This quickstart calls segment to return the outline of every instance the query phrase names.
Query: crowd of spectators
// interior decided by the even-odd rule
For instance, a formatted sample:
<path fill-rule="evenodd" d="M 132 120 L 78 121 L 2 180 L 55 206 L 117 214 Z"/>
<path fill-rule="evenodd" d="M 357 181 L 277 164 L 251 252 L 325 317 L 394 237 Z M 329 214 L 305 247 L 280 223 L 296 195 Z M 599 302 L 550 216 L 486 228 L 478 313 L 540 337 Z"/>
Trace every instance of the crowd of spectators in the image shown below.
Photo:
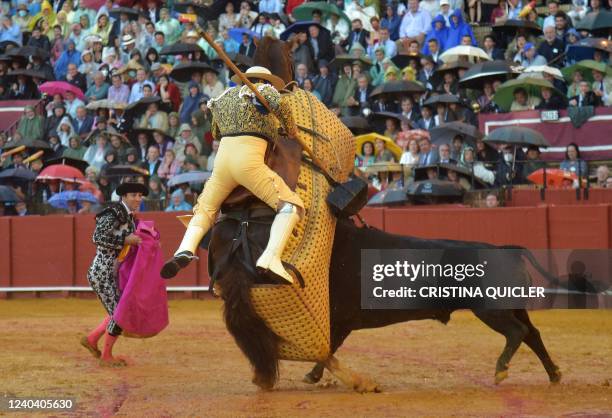
<path fill-rule="evenodd" d="M 384 139 L 363 142 L 356 152 L 355 165 L 369 173 L 373 186 L 380 189 L 405 180 L 393 174 L 393 169 L 368 172 L 367 168 L 386 161 L 414 167 L 444 163 L 468 168 L 479 181 L 490 188 L 525 182 L 528 175 L 542 166 L 539 147 L 492 147 L 478 138 L 471 144 L 459 133 L 444 144 L 432 146 L 431 130 L 455 121 L 478 127 L 478 113 L 612 106 L 612 79 L 606 50 L 593 47 L 590 67 L 576 67 L 568 79 L 553 72 L 579 63 L 567 50 L 582 39 L 597 39 L 592 31 L 575 29 L 595 14 L 607 12 L 612 0 L 551 0 L 539 6 L 519 0 L 409 0 L 405 1 L 341 0 L 305 10 L 302 0 L 219 1 L 183 4 L 179 2 L 154 0 L 56 0 L 18 0 L 1 4 L 0 21 L 0 100 L 42 100 L 38 107 L 27 107 L 15 130 L 0 135 L 0 155 L 18 142 L 30 144 L 24 152 L 6 155 L 0 158 L 0 171 L 23 167 L 39 173 L 49 160 L 84 161 L 86 182 L 98 201 L 67 207 L 70 212 L 88 212 L 113 199 L 113 191 L 122 174 L 113 176 L 113 168 L 136 165 L 149 172 L 140 179 L 148 183 L 153 210 L 189 210 L 202 186 L 202 182 L 173 183 L 177 175 L 212 170 L 219 141 L 212 139 L 207 101 L 223 93 L 230 84 L 230 72 L 201 35 L 204 30 L 236 61 L 246 63 L 253 57 L 260 37 L 267 35 L 290 40 L 296 85 L 311 92 L 340 117 L 365 117 L 373 129 L 401 148 L 401 153 L 393 153 Z M 549 83 L 536 90 L 520 87 L 513 90 L 510 108 L 495 102 L 497 90 L 510 75 L 483 82 L 478 89 L 462 87 L 459 81 L 474 63 L 485 59 L 505 61 L 524 71 L 533 66 L 538 77 Z M 78 189 L 81 183 L 65 180 L 11 184 L 20 200 L 13 208 L 19 213 L 27 211 L 25 202 L 45 203 L 55 193 Z M 584 177 L 596 173 L 598 186 L 611 186 L 606 165 L 589 171 L 577 144 L 570 144 L 560 168 Z M 399 79 L 419 84 L 424 90 L 391 99 L 370 96 L 375 88 Z M 444 52 L 458 46 L 480 47 L 485 56 L 443 57 Z M 76 88 L 45 94 L 42 84 L 63 81 Z M 49 144 L 40 158 L 27 158 L 36 152 L 35 140 Z M 479 37 L 475 33 L 491 24 L 502 28 Z M 206 64 L 180 74 L 177 67 L 195 63 Z M 309 23 L 293 31 L 292 24 L 305 16 Z M 436 95 L 451 95 L 457 101 L 434 101 Z M 188 46 L 178 53 L 168 52 L 174 45 Z M 452 180 L 452 169 L 445 175 Z"/>

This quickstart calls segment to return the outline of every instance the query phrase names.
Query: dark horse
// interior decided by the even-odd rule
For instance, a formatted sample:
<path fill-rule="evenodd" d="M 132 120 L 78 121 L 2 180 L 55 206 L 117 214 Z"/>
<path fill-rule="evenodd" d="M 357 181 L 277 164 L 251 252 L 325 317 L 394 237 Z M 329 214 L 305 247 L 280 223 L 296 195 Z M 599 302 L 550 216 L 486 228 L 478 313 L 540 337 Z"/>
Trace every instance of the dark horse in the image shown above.
<path fill-rule="evenodd" d="M 224 300 L 224 318 L 228 329 L 254 369 L 254 383 L 265 389 L 272 388 L 278 378 L 279 338 L 256 313 L 250 298 L 250 288 L 255 285 L 268 285 L 265 279 L 256 273 L 253 261 L 258 257 L 268 241 L 269 228 L 275 212 L 252 197 L 237 199 L 221 208 L 224 214 L 213 228 L 209 251 L 209 267 L 215 290 Z M 431 249 L 498 248 L 489 244 L 447 240 L 429 240 L 393 235 L 368 227 L 358 227 L 350 220 L 339 220 L 336 227 L 330 270 L 331 350 L 333 354 L 353 330 L 379 327 L 411 320 L 433 319 L 447 323 L 453 310 L 362 310 L 360 295 L 361 283 L 359 262 L 362 248 L 398 249 Z M 548 354 L 538 331 L 530 321 L 527 310 L 522 309 L 510 310 L 472 310 L 479 319 L 506 338 L 506 344 L 497 362 L 495 374 L 496 384 L 506 378 L 509 362 L 521 343 L 527 344 L 541 360 L 551 382 L 560 382 L 561 373 Z M 291 79 L 290 49 L 288 44 L 266 38 L 259 44 L 255 58 L 255 64 L 266 66 L 287 81 Z M 345 383 L 359 391 L 377 391 L 376 383 L 341 367 L 332 355 L 326 362 L 317 364 L 305 378 L 308 383 L 318 382 L 325 366 Z M 515 266 L 517 275 L 526 273 L 524 262 L 520 261 Z"/>

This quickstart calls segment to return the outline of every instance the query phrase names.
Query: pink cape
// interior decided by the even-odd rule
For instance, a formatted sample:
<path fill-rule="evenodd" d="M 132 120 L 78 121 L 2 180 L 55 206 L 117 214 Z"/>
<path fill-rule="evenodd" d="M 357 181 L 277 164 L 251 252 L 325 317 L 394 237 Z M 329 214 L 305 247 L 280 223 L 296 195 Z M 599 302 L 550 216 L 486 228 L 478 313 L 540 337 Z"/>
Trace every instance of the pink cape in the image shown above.
<path fill-rule="evenodd" d="M 154 228 L 153 221 L 139 221 L 135 234 L 142 238 L 142 242 L 138 247 L 133 246 L 119 268 L 119 289 L 123 293 L 113 315 L 114 319 L 125 332 L 126 336 L 146 338 L 154 336 L 163 330 L 169 323 L 166 287 L 160 273 L 163 262 L 160 246 L 160 234 Z"/>

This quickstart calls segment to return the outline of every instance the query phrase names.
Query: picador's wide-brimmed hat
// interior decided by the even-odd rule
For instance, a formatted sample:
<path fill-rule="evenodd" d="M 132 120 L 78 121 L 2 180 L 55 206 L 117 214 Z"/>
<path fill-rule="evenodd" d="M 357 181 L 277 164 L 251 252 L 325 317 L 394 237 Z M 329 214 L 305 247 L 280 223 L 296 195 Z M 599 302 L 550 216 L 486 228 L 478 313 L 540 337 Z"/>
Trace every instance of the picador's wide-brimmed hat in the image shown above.
<path fill-rule="evenodd" d="M 124 182 L 117 187 L 116 191 L 117 195 L 122 196 L 128 193 L 140 193 L 144 196 L 148 196 L 148 188 L 144 185 L 140 183 L 136 182 Z"/>
<path fill-rule="evenodd" d="M 260 66 L 252 66 L 244 73 L 248 79 L 262 79 L 267 81 L 271 83 L 273 87 L 279 90 L 283 89 L 285 85 L 284 81 L 279 77 L 272 74 L 267 68 Z M 235 75 L 230 79 L 234 82 L 239 85 L 243 84 L 238 76 Z"/>

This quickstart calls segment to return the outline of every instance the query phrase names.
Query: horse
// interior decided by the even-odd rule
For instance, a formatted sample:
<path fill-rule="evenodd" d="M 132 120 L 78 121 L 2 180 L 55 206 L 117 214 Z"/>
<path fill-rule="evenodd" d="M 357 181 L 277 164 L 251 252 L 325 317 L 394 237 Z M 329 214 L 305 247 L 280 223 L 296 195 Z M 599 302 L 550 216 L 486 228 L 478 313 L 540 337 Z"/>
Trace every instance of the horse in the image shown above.
<path fill-rule="evenodd" d="M 254 370 L 253 383 L 264 389 L 272 389 L 278 378 L 279 346 L 281 340 L 257 314 L 250 297 L 250 288 L 255 285 L 271 285 L 264 276 L 257 274 L 253 261 L 258 258 L 269 238 L 269 228 L 275 212 L 243 191 L 239 198 L 230 199 L 222 208 L 222 215 L 212 229 L 209 247 L 209 272 L 214 290 L 224 301 L 224 318 L 227 327 Z M 304 379 L 308 383 L 316 383 L 321 379 L 324 368 L 328 369 L 345 384 L 359 392 L 375 392 L 380 390 L 375 381 L 344 368 L 333 355 L 353 330 L 379 327 L 412 320 L 434 319 L 444 323 L 448 322 L 453 309 L 367 310 L 360 310 L 360 264 L 353 261 L 360 259 L 362 246 L 369 248 L 449 249 L 472 248 L 497 248 L 489 244 L 448 240 L 428 240 L 392 235 L 367 226 L 358 227 L 351 220 L 341 219 L 337 222 L 331 258 L 329 277 L 331 336 L 331 355 L 326 361 L 317 363 Z M 523 309 L 493 311 L 474 309 L 475 315 L 488 326 L 506 337 L 506 344 L 497 361 L 494 378 L 497 384 L 507 377 L 510 360 L 522 342 L 526 343 L 540 359 L 552 384 L 560 381 L 561 373 L 548 354 L 539 332 L 530 321 L 528 312 Z M 254 59 L 256 65 L 263 65 L 289 83 L 292 77 L 291 45 L 265 36 L 259 43 Z M 526 274 L 523 262 L 515 264 L 516 274 Z M 294 177 L 284 176 L 286 183 L 295 185 L 295 170 L 289 170 Z M 281 166 L 284 162 L 276 159 Z"/>

